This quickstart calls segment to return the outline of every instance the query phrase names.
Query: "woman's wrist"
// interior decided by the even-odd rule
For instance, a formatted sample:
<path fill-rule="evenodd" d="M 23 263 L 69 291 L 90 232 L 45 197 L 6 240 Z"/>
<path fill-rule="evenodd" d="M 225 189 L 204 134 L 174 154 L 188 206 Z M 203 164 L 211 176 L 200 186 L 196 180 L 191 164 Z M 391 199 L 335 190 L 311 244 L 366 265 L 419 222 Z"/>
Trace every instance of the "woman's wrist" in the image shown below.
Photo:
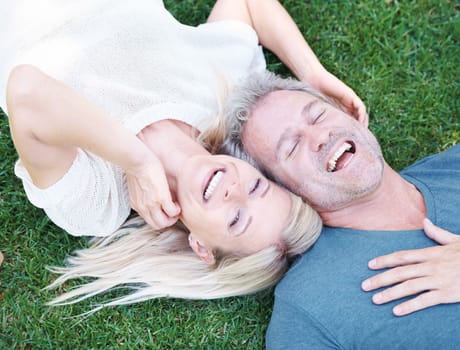
<path fill-rule="evenodd" d="M 140 140 L 140 145 L 136 147 L 130 149 L 126 156 L 126 160 L 122 166 L 127 173 L 135 175 L 141 173 L 149 163 L 150 165 L 154 159 L 154 156 L 150 150 Z"/>
<path fill-rule="evenodd" d="M 318 89 L 321 84 L 321 80 L 324 76 L 328 74 L 328 72 L 318 60 L 317 62 L 311 62 L 305 65 L 301 72 L 297 76 L 299 80 L 312 86 L 313 87 Z"/>

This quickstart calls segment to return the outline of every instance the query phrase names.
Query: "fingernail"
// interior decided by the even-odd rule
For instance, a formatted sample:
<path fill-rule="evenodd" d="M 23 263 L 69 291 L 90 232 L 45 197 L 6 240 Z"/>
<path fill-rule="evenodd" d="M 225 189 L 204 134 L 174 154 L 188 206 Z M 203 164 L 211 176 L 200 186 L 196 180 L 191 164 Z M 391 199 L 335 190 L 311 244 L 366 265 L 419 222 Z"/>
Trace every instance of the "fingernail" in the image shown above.
<path fill-rule="evenodd" d="M 364 291 L 368 291 L 371 287 L 371 285 L 369 281 L 367 280 L 366 280 L 362 282 L 362 288 Z"/>
<path fill-rule="evenodd" d="M 373 302 L 378 304 L 382 302 L 382 296 L 379 292 L 378 294 L 375 294 L 372 299 L 373 299 Z"/>
<path fill-rule="evenodd" d="M 398 305 L 399 306 L 395 306 L 393 309 L 393 313 L 397 316 L 398 316 L 402 315 L 403 311 L 401 307 Z"/>
<path fill-rule="evenodd" d="M 375 268 L 376 266 L 376 259 L 373 259 L 368 262 L 368 266 L 371 268 Z"/>

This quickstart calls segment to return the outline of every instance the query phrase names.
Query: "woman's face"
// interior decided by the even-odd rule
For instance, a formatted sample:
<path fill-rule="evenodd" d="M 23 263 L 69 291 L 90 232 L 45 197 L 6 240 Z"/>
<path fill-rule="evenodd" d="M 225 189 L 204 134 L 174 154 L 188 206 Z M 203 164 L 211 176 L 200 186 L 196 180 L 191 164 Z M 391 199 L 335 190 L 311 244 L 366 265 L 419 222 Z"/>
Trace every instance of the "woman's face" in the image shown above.
<path fill-rule="evenodd" d="M 286 226 L 291 206 L 291 200 L 289 194 L 279 186 L 269 181 L 257 170 L 246 162 L 233 157 L 222 155 L 201 155 L 189 158 L 177 179 L 177 198 L 182 210 L 181 219 L 191 233 L 191 245 L 196 241 L 209 248 L 218 248 L 225 252 L 230 252 L 246 254 L 255 252 L 281 241 L 283 231 Z"/>

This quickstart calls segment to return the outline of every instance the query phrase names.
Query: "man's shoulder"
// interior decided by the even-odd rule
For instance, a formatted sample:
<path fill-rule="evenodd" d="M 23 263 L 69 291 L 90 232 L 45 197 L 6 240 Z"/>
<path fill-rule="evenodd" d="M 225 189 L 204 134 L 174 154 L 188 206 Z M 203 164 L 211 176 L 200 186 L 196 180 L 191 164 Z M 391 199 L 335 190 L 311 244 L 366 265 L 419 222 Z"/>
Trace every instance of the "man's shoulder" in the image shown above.
<path fill-rule="evenodd" d="M 423 194 L 425 202 L 428 217 L 435 223 L 452 232 L 457 232 L 459 223 L 458 208 L 460 197 L 460 145 L 456 145 L 445 151 L 435 155 L 425 158 L 402 171 L 401 176 L 414 185 Z"/>
<path fill-rule="evenodd" d="M 334 289 L 340 285 L 348 285 L 355 282 L 355 277 L 360 276 L 367 271 L 367 254 L 361 254 L 366 251 L 359 248 L 362 243 L 362 235 L 357 231 L 338 228 L 324 227 L 319 239 L 311 249 L 296 259 L 275 290 L 276 296 L 294 303 L 305 303 L 309 307 L 313 305 L 310 298 L 320 297 L 325 289 Z M 341 273 L 342 269 L 346 269 L 349 273 L 345 274 Z"/>
<path fill-rule="evenodd" d="M 457 144 L 444 151 L 434 155 L 428 156 L 418 161 L 404 169 L 401 173 L 403 174 L 421 169 L 431 169 L 442 170 L 447 169 L 460 170 L 460 144 Z"/>

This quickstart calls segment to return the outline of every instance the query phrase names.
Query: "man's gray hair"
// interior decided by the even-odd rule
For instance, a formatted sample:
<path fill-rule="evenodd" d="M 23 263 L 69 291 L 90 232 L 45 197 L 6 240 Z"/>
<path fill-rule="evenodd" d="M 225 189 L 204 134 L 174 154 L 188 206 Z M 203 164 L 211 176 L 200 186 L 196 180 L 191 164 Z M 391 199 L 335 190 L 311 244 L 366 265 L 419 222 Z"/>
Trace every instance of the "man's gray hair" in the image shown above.
<path fill-rule="evenodd" d="M 251 157 L 245 149 L 243 144 L 241 135 L 245 124 L 250 118 L 253 110 L 258 103 L 271 92 L 283 90 L 300 91 L 306 92 L 328 103 L 335 105 L 334 102 L 307 84 L 292 78 L 285 78 L 268 71 L 263 72 L 250 75 L 238 85 L 233 88 L 225 104 L 223 114 L 226 137 L 220 148 L 220 152 L 234 156 L 247 161 L 262 171 L 267 177 L 274 179 L 269 172 L 260 164 Z"/>

